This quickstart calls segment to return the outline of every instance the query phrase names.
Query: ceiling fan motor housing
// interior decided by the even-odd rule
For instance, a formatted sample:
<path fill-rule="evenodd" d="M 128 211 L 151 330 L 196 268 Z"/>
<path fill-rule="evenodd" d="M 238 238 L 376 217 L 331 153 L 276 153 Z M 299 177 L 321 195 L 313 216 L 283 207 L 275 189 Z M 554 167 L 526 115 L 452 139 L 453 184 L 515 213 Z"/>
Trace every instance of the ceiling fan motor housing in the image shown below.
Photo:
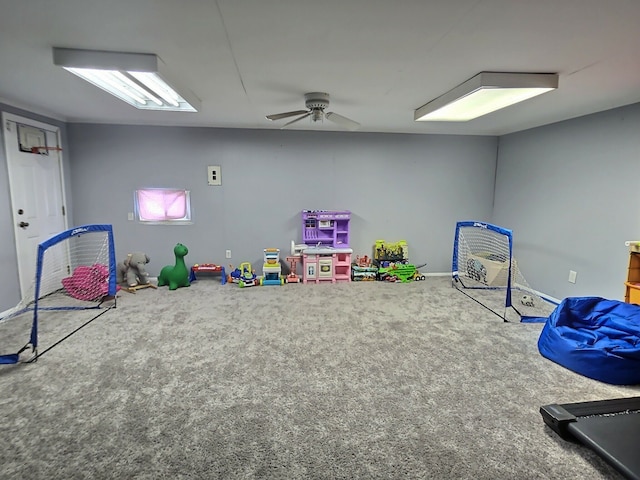
<path fill-rule="evenodd" d="M 329 94 L 320 92 L 314 92 L 305 94 L 305 104 L 308 109 L 313 110 L 320 109 L 318 110 L 323 110 L 329 106 Z"/>
<path fill-rule="evenodd" d="M 304 95 L 305 103 L 307 110 L 299 110 L 269 115 L 265 117 L 270 120 L 278 120 L 293 117 L 298 117 L 288 122 L 281 128 L 285 128 L 308 117 L 312 122 L 321 122 L 326 118 L 332 122 L 336 123 L 349 130 L 356 130 L 361 124 L 334 112 L 329 112 L 325 113 L 325 109 L 329 107 L 329 94 L 322 92 L 311 92 Z"/>

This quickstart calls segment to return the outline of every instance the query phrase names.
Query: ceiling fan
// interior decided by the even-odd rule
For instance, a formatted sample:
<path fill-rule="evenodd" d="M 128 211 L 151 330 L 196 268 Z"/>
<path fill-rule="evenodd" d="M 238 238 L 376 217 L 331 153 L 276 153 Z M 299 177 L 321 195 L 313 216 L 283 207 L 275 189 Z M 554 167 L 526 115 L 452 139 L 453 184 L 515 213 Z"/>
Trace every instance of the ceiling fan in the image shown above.
<path fill-rule="evenodd" d="M 280 128 L 285 128 L 290 125 L 300 121 L 308 117 L 314 122 L 321 121 L 325 118 L 351 131 L 356 130 L 360 127 L 359 123 L 334 112 L 324 112 L 329 105 L 329 94 L 320 92 L 305 93 L 305 105 L 308 110 L 299 110 L 269 115 L 265 117 L 272 121 L 291 117 L 301 115 L 301 116 L 285 124 Z"/>

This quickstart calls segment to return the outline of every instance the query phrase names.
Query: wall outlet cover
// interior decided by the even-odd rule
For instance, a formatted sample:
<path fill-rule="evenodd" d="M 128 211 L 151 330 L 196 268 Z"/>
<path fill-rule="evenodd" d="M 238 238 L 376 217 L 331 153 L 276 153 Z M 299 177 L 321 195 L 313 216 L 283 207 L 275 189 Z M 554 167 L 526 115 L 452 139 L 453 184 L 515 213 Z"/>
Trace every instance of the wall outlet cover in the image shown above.
<path fill-rule="evenodd" d="M 221 184 L 221 167 L 219 166 L 208 166 L 208 185 L 213 186 L 220 186 Z"/>

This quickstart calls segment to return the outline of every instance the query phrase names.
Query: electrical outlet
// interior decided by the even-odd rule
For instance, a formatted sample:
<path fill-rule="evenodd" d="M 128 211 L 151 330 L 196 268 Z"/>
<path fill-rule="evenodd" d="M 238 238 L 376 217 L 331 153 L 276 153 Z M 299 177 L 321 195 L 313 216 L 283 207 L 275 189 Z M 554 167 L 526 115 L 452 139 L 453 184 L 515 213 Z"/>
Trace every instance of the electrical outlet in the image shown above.
<path fill-rule="evenodd" d="M 226 250 L 226 257 L 227 259 L 231 259 L 231 250 Z"/>
<path fill-rule="evenodd" d="M 575 284 L 576 283 L 577 273 L 576 271 L 570 270 L 569 273 L 568 281 Z"/>

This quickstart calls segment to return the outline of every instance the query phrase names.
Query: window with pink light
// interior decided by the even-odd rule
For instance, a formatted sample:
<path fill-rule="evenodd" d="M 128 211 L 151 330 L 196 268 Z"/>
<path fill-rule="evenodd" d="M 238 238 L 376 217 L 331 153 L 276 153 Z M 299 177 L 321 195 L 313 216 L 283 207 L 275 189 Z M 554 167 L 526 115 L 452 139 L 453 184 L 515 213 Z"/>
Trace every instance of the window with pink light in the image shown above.
<path fill-rule="evenodd" d="M 151 189 L 140 189 L 135 192 L 135 201 L 137 217 L 139 221 L 147 223 L 176 223 L 178 224 L 191 223 L 190 198 L 190 194 L 189 190 L 157 188 Z"/>

